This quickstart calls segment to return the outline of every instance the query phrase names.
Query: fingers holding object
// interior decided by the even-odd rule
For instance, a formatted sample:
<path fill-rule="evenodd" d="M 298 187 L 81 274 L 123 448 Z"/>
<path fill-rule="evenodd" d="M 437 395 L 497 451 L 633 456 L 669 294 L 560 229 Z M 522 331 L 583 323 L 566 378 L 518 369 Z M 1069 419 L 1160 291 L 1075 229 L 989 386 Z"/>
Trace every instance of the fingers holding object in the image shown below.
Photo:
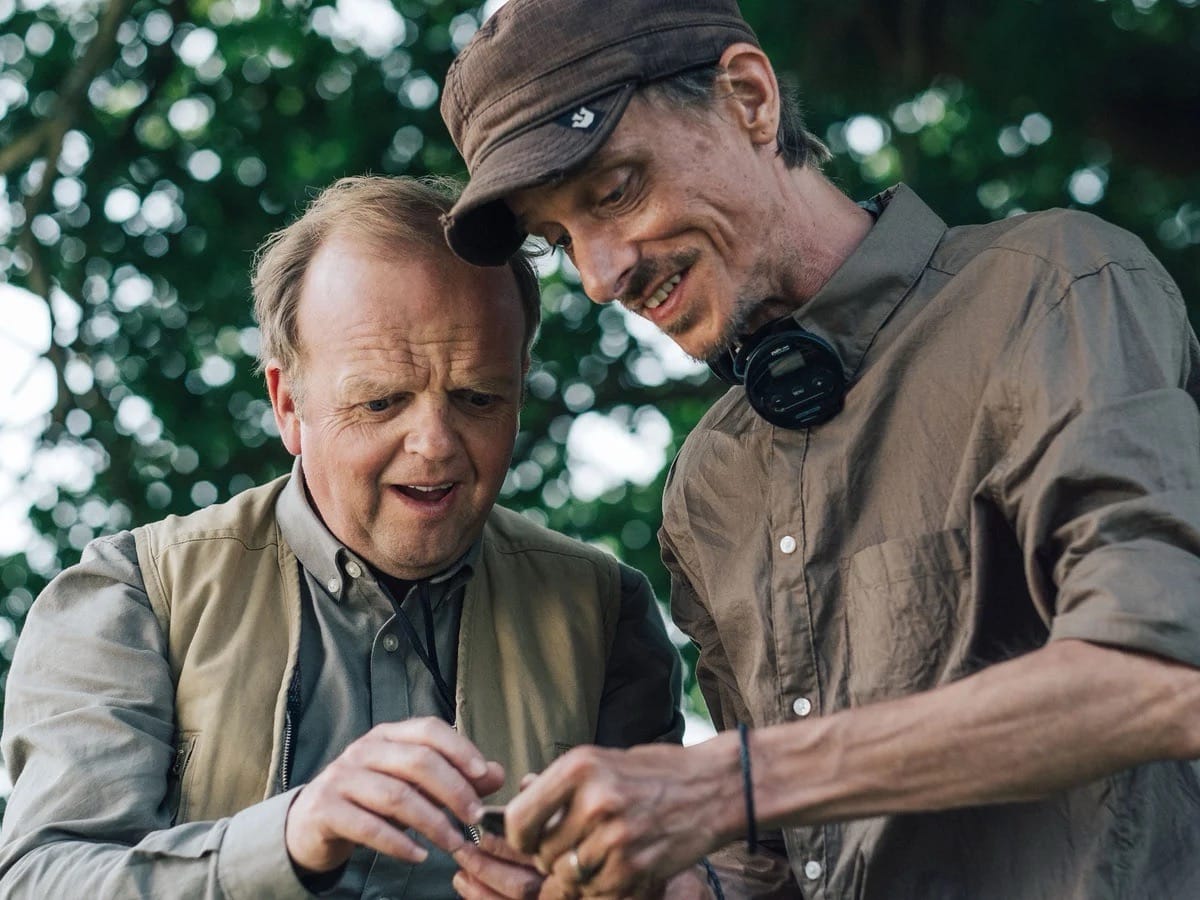
<path fill-rule="evenodd" d="M 585 832 L 587 822 L 605 812 L 592 801 L 603 795 L 603 790 L 597 791 L 596 779 L 602 772 L 601 762 L 604 751 L 591 747 L 574 749 L 559 759 L 533 780 L 509 803 L 506 812 L 506 836 L 512 845 L 523 852 L 534 854 L 548 867 L 555 859 L 577 844 Z"/>
<path fill-rule="evenodd" d="M 521 853 L 513 848 L 504 838 L 481 830 L 479 836 L 478 848 L 485 853 L 509 862 L 531 868 L 535 867 L 535 860 L 532 856 Z"/>
<path fill-rule="evenodd" d="M 542 896 L 567 897 L 603 896 L 604 892 L 598 876 L 604 864 L 603 858 L 592 858 L 586 848 L 574 848 L 556 859 L 546 881 Z"/>
<path fill-rule="evenodd" d="M 358 844 L 402 860 L 419 863 L 427 857 L 427 851 L 421 847 L 391 820 L 359 805 L 340 792 L 313 782 L 299 791 L 288 813 L 285 826 L 285 842 L 290 858 L 301 869 L 316 872 L 328 871 L 343 863 Z"/>
<path fill-rule="evenodd" d="M 494 779 L 499 764 L 490 763 L 473 743 L 444 721 L 436 718 L 427 717 L 381 724 L 369 731 L 367 737 L 378 738 L 394 743 L 423 745 L 435 751 L 458 770 L 470 782 Z"/>
<path fill-rule="evenodd" d="M 452 886 L 456 894 L 465 900 L 506 900 L 505 895 L 496 891 L 487 884 L 464 870 L 457 871 L 452 880 Z"/>
<path fill-rule="evenodd" d="M 460 828 L 450 819 L 442 808 L 447 803 L 425 790 L 424 786 L 384 773 L 368 770 L 362 770 L 348 775 L 341 783 L 341 792 L 346 799 L 369 812 L 406 827 L 410 827 L 424 835 L 437 846 L 452 853 L 463 845 L 465 838 Z"/>
<path fill-rule="evenodd" d="M 503 897 L 520 899 L 537 897 L 544 878 L 527 863 L 500 856 L 470 844 L 465 844 L 454 855 L 454 859 L 460 866 L 462 871 L 474 881 Z"/>
<path fill-rule="evenodd" d="M 463 822 L 474 822 L 483 807 L 471 783 L 449 762 L 435 750 L 421 745 L 392 743 L 387 741 L 370 741 L 350 748 L 326 770 L 332 778 L 352 784 L 360 773 L 374 773 L 392 782 L 392 788 L 381 793 L 377 801 L 366 800 L 369 807 L 378 806 L 381 812 L 398 813 L 419 794 L 448 809 Z"/>
<path fill-rule="evenodd" d="M 575 885 L 581 895 L 589 897 L 606 897 L 637 898 L 658 895 L 661 883 L 645 855 L 646 848 L 639 849 L 635 844 L 637 834 L 624 819 L 613 818 L 598 822 L 580 843 L 555 859 L 552 864 L 551 877 L 557 882 Z"/>

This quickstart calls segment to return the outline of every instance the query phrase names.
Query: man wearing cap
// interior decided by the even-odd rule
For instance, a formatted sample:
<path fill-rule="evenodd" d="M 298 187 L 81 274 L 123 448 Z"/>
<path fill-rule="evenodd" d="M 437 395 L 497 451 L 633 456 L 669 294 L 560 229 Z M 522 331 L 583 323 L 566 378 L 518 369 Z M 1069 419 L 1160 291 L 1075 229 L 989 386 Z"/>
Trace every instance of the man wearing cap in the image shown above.
<path fill-rule="evenodd" d="M 512 0 L 486 23 L 449 71 L 441 110 L 471 172 L 471 184 L 445 221 L 449 243 L 476 264 L 501 264 L 529 233 L 567 251 L 594 301 L 619 300 L 735 384 L 687 439 L 667 483 L 661 544 L 672 578 L 672 614 L 701 650 L 697 675 L 720 735 L 693 748 L 577 749 L 552 765 L 507 810 L 508 837 L 548 866 L 564 890 L 607 896 L 631 894 L 705 855 L 760 893 L 829 898 L 1150 898 L 1200 895 L 1200 707 L 1200 352 L 1176 285 L 1137 239 L 1092 217 L 1062 210 L 951 230 L 904 185 L 858 206 L 820 174 L 826 151 L 803 127 L 733 0 Z"/>

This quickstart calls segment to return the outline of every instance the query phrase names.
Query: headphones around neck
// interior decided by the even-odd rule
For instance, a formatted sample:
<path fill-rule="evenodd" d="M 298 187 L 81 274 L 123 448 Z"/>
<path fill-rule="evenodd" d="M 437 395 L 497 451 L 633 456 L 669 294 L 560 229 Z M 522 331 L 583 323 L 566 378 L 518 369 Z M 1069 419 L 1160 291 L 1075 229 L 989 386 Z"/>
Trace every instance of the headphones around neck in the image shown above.
<path fill-rule="evenodd" d="M 833 347 L 822 338 L 800 326 L 791 315 L 763 325 L 735 349 L 731 348 L 708 360 L 708 365 L 721 380 L 732 385 L 743 384 L 749 404 L 765 420 L 779 427 L 796 430 L 812 427 L 828 421 L 842 409 L 847 385 L 842 365 Z"/>
<path fill-rule="evenodd" d="M 848 388 L 846 375 L 836 351 L 826 340 L 800 326 L 791 315 L 761 326 L 738 347 L 726 349 L 706 362 L 718 378 L 730 385 L 744 385 L 749 403 L 760 416 L 772 424 L 789 430 L 798 430 L 822 424 L 841 411 Z M 890 192 L 857 203 L 877 221 L 891 196 Z"/>

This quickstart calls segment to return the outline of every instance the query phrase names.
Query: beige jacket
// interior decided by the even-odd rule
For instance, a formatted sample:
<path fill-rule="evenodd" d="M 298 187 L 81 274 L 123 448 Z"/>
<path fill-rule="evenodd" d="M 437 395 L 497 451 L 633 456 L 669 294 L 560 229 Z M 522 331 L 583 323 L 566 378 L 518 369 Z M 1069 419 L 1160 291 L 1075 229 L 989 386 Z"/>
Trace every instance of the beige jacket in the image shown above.
<path fill-rule="evenodd" d="M 1 749 L 14 786 L 0 833 L 0 894 L 6 898 L 131 897 L 224 900 L 298 900 L 312 896 L 295 874 L 281 837 L 294 790 L 277 794 L 285 688 L 296 658 L 302 572 L 278 527 L 275 501 L 285 482 L 281 480 L 189 516 L 98 539 L 40 595 L 26 621 L 10 672 Z M 496 509 L 489 518 L 463 601 L 457 678 L 459 727 L 512 775 L 501 796 L 509 796 L 523 771 L 541 768 L 566 745 L 592 741 L 605 725 L 610 650 L 626 631 L 621 567 L 607 555 L 534 526 L 513 513 Z"/>
<path fill-rule="evenodd" d="M 179 731 L 171 794 L 178 823 L 224 817 L 270 796 L 277 789 L 288 683 L 298 655 L 301 609 L 298 565 L 279 528 L 273 511 L 287 476 L 216 506 L 135 529 L 138 557 L 150 600 L 168 641 Z M 460 631 L 456 726 L 490 758 L 501 762 L 510 776 L 497 802 L 514 795 L 521 774 L 542 769 L 567 747 L 594 740 L 606 665 L 620 607 L 619 570 L 613 557 L 538 527 L 519 515 L 497 507 L 488 518 L 478 569 L 467 588 Z"/>

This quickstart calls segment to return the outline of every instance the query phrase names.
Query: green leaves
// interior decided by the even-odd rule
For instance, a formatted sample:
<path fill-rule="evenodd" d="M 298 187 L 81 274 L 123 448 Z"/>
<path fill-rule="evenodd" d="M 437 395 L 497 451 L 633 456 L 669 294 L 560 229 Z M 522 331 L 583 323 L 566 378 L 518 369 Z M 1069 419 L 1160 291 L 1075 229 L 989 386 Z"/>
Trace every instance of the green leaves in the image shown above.
<path fill-rule="evenodd" d="M 0 412 L 0 440 L 27 443 L 20 424 L 32 416 L 33 455 L 10 452 L 0 464 L 0 496 L 9 512 L 26 508 L 35 533 L 0 564 L 0 652 L 7 658 L 31 597 L 95 535 L 221 500 L 288 467 L 253 361 L 258 336 L 250 315 L 248 273 L 254 248 L 335 177 L 363 172 L 463 174 L 436 108 L 441 75 L 481 19 L 479 7 L 466 1 L 325 3 L 247 0 L 38 3 L 0 0 L 0 280 L 31 293 L 51 317 L 50 328 L 0 319 L 0 346 L 16 367 L 46 360 L 45 403 L 38 407 L 32 380 Z M 780 71 L 797 81 L 811 125 L 837 152 L 828 172 L 850 194 L 861 199 L 903 178 L 952 225 L 1064 204 L 1082 206 L 1141 234 L 1195 304 L 1200 296 L 1200 134 L 1200 7 L 1181 0 L 1087 0 L 980 5 L 940 2 L 801 4 L 745 0 L 742 7 Z M 646 331 L 632 335 L 619 311 L 589 304 L 568 266 L 546 259 L 545 316 L 511 473 L 502 500 L 570 533 L 602 543 L 650 574 L 662 598 L 668 592 L 655 545 L 664 468 L 719 389 L 703 371 L 663 359 Z M 626 441 L 635 448 L 625 481 L 615 460 Z"/>

